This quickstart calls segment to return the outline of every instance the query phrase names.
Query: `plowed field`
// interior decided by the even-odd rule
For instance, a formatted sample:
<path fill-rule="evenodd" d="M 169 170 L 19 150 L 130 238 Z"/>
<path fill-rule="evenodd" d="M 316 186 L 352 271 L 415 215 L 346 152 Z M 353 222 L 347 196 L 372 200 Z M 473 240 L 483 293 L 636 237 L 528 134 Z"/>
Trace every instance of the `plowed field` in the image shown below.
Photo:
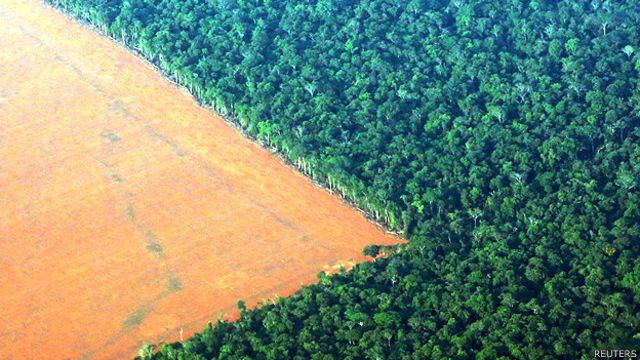
<path fill-rule="evenodd" d="M 177 341 L 182 327 L 185 338 L 222 313 L 228 318 L 238 316 L 234 306 L 239 298 L 256 305 L 261 299 L 293 293 L 302 283 L 314 282 L 317 271 L 335 268 L 338 264 L 362 261 L 361 248 L 370 243 L 387 244 L 399 241 L 368 222 L 365 218 L 244 137 L 218 117 L 197 106 L 189 96 L 164 79 L 149 66 L 119 46 L 34 0 L 0 0 L 0 320 L 0 359 L 126 358 L 134 356 L 142 342 Z"/>

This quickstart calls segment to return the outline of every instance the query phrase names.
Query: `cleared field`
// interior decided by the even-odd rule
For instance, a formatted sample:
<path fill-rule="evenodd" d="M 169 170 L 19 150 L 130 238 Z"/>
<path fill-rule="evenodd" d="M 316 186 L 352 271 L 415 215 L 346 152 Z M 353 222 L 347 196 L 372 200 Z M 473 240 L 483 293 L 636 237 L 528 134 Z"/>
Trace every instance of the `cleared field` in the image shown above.
<path fill-rule="evenodd" d="M 186 337 L 223 313 L 228 319 L 238 315 L 234 305 L 239 298 L 252 305 L 264 298 L 292 294 L 301 284 L 313 282 L 318 271 L 364 260 L 359 251 L 369 243 L 388 244 L 400 241 L 370 224 L 365 218 L 245 138 L 218 117 L 198 107 L 189 96 L 165 80 L 150 67 L 120 47 L 36 1 L 0 0 L 0 320 L 0 359 L 126 358 L 134 355 L 142 342 L 177 341 L 181 327 Z"/>

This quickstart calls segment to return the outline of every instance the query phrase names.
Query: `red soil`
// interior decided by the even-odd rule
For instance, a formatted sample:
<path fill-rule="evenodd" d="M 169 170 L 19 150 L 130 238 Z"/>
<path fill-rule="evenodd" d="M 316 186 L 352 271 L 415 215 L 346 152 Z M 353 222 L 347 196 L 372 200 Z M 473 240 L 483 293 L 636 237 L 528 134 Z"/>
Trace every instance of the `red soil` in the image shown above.
<path fill-rule="evenodd" d="M 236 318 L 235 302 L 241 298 L 251 305 L 277 294 L 286 297 L 302 285 L 313 282 L 318 271 L 364 260 L 360 253 L 365 244 L 393 244 L 400 240 L 383 232 L 357 213 L 230 127 L 222 119 L 197 106 L 190 97 L 164 79 L 148 65 L 115 44 L 34 0 L 0 0 L 0 275 L 0 359 L 125 358 L 134 356 L 143 342 L 176 341 L 181 327 L 185 338 L 222 314 L 227 318 Z"/>

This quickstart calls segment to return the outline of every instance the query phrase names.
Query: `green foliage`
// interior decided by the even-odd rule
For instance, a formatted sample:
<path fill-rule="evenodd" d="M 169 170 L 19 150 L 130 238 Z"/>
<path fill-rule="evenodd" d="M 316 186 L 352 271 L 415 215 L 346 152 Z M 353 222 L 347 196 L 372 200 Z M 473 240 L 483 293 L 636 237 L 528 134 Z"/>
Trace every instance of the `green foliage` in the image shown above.
<path fill-rule="evenodd" d="M 627 57 L 631 57 L 634 52 L 634 48 L 632 46 L 628 45 L 626 45 L 623 49 L 623 54 L 624 52 L 626 56 L 627 54 Z"/>
<path fill-rule="evenodd" d="M 144 344 L 139 350 L 138 354 L 138 358 L 142 360 L 152 359 L 153 357 L 154 350 L 156 347 L 156 345 L 148 344 Z"/>
<path fill-rule="evenodd" d="M 258 137 L 262 138 L 269 139 L 274 132 L 276 127 L 268 121 L 259 121 L 257 125 L 258 127 Z"/>
<path fill-rule="evenodd" d="M 571 54 L 573 54 L 577 51 L 579 44 L 579 39 L 575 38 L 572 38 L 568 40 L 565 45 L 566 50 Z"/>
<path fill-rule="evenodd" d="M 232 323 L 220 322 L 181 344 L 163 345 L 155 358 L 345 359 L 350 358 L 581 358 L 595 349 L 630 342 L 640 329 L 640 301 L 637 264 L 640 257 L 640 146 L 640 87 L 637 56 L 640 15 L 635 1 L 569 1 L 319 0 L 299 1 L 51 0 L 137 50 L 194 93 L 201 102 L 238 121 L 250 135 L 265 139 L 306 172 L 328 182 L 379 220 L 405 231 L 411 242 L 405 249 L 335 276 L 319 275 L 319 283 L 275 304 L 243 312 L 240 320 Z M 381 248 L 367 248 L 366 254 L 377 254 Z"/>
<path fill-rule="evenodd" d="M 363 250 L 363 255 L 372 257 L 374 258 L 378 256 L 380 252 L 381 249 L 379 245 L 367 245 Z"/>

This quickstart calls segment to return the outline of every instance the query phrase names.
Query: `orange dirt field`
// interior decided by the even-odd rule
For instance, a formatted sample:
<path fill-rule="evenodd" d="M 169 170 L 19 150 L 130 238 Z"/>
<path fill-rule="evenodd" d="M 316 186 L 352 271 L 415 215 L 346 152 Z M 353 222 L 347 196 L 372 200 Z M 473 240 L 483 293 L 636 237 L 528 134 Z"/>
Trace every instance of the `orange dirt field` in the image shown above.
<path fill-rule="evenodd" d="M 400 241 L 367 221 L 364 217 L 244 137 L 218 117 L 197 106 L 192 98 L 163 78 L 148 65 L 119 46 L 35 0 L 0 0 L 0 320 L 0 359 L 116 359 L 133 357 L 143 342 L 176 341 L 183 327 L 185 338 L 222 314 L 227 318 L 237 317 L 236 301 L 243 298 L 250 305 L 277 295 L 286 296 L 314 280 L 317 272 L 364 259 L 360 254 L 365 244 L 390 244 Z"/>

